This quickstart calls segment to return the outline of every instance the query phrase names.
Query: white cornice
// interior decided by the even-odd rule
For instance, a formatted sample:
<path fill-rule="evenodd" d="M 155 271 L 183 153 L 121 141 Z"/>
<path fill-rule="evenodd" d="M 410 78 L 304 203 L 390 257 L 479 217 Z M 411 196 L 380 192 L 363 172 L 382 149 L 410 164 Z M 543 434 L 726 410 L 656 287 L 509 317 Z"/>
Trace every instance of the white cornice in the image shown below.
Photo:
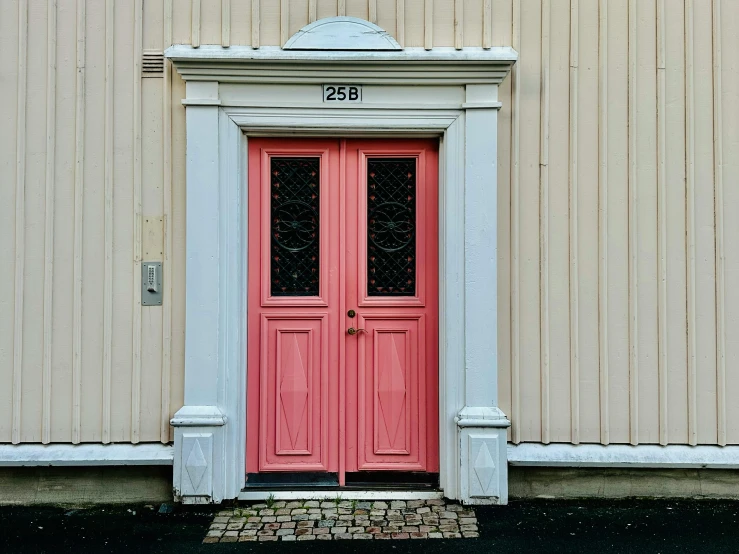
<path fill-rule="evenodd" d="M 185 45 L 176 45 L 166 49 L 165 56 L 173 61 L 178 71 L 185 80 L 248 83 L 288 83 L 317 84 L 333 81 L 364 84 L 401 84 L 430 85 L 499 84 L 505 77 L 519 55 L 509 47 L 483 48 L 437 48 L 430 50 L 410 48 L 400 51 L 290 51 L 271 46 L 257 49 L 240 46 L 226 48 L 208 45 L 195 48 Z"/>

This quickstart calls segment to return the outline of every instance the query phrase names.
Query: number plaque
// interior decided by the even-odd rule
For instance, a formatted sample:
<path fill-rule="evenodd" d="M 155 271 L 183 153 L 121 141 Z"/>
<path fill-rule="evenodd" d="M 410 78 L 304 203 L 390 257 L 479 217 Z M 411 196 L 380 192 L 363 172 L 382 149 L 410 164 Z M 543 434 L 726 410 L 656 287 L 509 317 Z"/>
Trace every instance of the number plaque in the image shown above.
<path fill-rule="evenodd" d="M 349 102 L 358 103 L 362 102 L 362 85 L 323 85 L 323 101 L 331 103 L 331 102 L 342 103 Z"/>

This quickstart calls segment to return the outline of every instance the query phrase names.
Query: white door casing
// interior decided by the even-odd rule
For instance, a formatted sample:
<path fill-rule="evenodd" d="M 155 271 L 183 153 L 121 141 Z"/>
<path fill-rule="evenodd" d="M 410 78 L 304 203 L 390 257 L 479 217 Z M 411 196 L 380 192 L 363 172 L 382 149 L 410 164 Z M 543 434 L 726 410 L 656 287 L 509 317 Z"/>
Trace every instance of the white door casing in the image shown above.
<path fill-rule="evenodd" d="M 355 50 L 285 50 L 271 46 L 262 48 L 206 46 L 173 46 L 165 52 L 186 82 L 187 170 L 186 197 L 186 318 L 184 406 L 175 414 L 174 495 L 184 503 L 218 502 L 239 497 L 245 479 L 246 412 L 247 208 L 247 141 L 253 135 L 354 136 L 440 136 L 439 220 L 439 343 L 440 483 L 445 496 L 471 504 L 507 503 L 506 428 L 511 424 L 497 406 L 497 140 L 498 86 L 518 56 L 511 48 L 415 49 L 392 51 Z M 362 84 L 362 103 L 344 104 L 323 103 L 322 84 Z"/>

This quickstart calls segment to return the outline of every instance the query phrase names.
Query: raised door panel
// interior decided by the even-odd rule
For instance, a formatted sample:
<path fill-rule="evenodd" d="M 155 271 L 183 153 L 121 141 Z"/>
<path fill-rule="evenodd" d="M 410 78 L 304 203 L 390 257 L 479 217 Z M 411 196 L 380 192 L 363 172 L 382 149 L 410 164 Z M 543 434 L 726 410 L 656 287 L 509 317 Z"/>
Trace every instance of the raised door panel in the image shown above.
<path fill-rule="evenodd" d="M 328 366 L 327 361 L 328 341 L 325 315 L 301 315 L 263 316 L 260 373 L 261 390 L 260 431 L 260 471 L 327 471 L 328 409 Z"/>
<path fill-rule="evenodd" d="M 366 331 L 359 339 L 358 348 L 358 470 L 394 469 L 399 470 L 426 470 L 426 418 L 421 414 L 426 404 L 426 374 L 420 369 L 426 366 L 425 354 L 422 343 L 425 332 L 424 316 L 400 316 L 389 314 L 379 314 L 368 317 L 360 317 L 359 322 Z"/>

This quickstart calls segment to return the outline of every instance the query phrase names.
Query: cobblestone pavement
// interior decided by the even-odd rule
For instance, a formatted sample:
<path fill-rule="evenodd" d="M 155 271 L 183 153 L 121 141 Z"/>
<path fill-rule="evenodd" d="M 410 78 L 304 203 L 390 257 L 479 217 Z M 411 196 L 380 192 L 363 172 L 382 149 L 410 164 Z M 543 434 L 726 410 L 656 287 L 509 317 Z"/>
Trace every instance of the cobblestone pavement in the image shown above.
<path fill-rule="evenodd" d="M 243 506 L 218 512 L 207 533 L 203 543 L 262 541 L 299 541 L 351 539 L 355 540 L 461 538 L 479 538 L 476 514 L 469 508 L 439 499 L 407 501 L 337 501 L 280 501 Z"/>

